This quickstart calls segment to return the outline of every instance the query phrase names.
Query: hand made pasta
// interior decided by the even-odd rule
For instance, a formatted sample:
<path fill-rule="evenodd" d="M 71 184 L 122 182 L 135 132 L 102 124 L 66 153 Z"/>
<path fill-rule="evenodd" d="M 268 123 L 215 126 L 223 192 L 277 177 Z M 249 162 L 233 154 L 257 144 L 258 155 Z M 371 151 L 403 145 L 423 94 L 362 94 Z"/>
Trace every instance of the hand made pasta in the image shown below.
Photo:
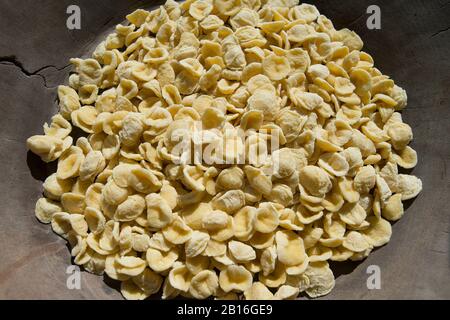
<path fill-rule="evenodd" d="M 372 57 L 364 51 L 361 38 L 349 29 L 336 30 L 332 22 L 310 4 L 299 4 L 299 0 L 188 0 L 182 3 L 169 0 L 154 11 L 138 10 L 128 15 L 126 23 L 120 25 L 98 46 L 90 59 L 71 59 L 75 69 L 67 85 L 58 87 L 59 111 L 44 128 L 44 134 L 28 138 L 27 147 L 45 162 L 57 161 L 57 171 L 44 181 L 44 197 L 37 201 L 35 213 L 40 222 L 51 224 L 53 231 L 69 241 L 74 262 L 90 272 L 120 281 L 122 295 L 127 299 L 145 299 L 161 291 L 163 300 L 180 296 L 197 299 L 295 299 L 303 292 L 312 298 L 327 295 L 336 285 L 329 261 L 363 260 L 375 249 L 389 242 L 392 232 L 391 222 L 399 220 L 404 214 L 403 202 L 417 196 L 422 189 L 422 181 L 417 177 L 399 172 L 399 168 L 412 169 L 417 165 L 417 154 L 409 145 L 413 138 L 412 128 L 403 122 L 401 112 L 407 105 L 407 93 L 375 67 Z M 75 141 L 70 135 L 74 126 L 86 134 Z"/>

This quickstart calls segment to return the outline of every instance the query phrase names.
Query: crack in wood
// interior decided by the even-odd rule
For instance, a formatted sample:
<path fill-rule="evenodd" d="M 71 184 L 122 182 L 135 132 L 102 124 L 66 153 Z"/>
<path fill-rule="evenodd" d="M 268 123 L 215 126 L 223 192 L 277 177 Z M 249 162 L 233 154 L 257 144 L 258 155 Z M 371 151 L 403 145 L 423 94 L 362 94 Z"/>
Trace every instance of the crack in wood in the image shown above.
<path fill-rule="evenodd" d="M 362 14 L 350 22 L 345 25 L 345 28 L 349 28 L 350 27 L 356 23 L 360 20 L 365 16 L 366 16 L 366 13 L 364 13 Z"/>
<path fill-rule="evenodd" d="M 56 71 L 57 72 L 62 71 L 72 65 L 70 64 L 69 64 L 61 68 L 58 67 L 53 65 L 47 65 L 39 68 L 35 71 L 29 71 L 24 65 L 21 61 L 19 61 L 15 55 L 11 55 L 9 56 L 4 56 L 0 57 L 0 65 L 5 65 L 14 66 L 20 70 L 25 76 L 30 77 L 36 76 L 41 78 L 42 79 L 44 83 L 44 87 L 50 89 L 55 88 L 53 87 L 48 85 L 48 81 L 46 76 L 40 73 L 48 69 L 55 69 Z"/>
<path fill-rule="evenodd" d="M 433 38 L 442 34 L 445 33 L 450 30 L 450 27 L 448 27 L 442 30 L 440 30 L 431 35 L 430 39 L 431 38 Z"/>

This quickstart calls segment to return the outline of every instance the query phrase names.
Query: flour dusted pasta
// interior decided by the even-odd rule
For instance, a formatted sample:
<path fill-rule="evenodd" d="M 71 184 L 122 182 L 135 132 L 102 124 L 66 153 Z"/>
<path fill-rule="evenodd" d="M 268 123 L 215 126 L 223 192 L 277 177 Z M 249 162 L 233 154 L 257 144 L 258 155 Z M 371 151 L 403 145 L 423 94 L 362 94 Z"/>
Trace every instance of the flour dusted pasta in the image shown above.
<path fill-rule="evenodd" d="M 190 0 L 182 3 L 169 0 L 154 11 L 136 10 L 101 43 L 89 59 L 71 59 L 76 71 L 69 77 L 69 86 L 58 87 L 59 111 L 44 128 L 44 134 L 28 138 L 27 147 L 45 162 L 57 161 L 57 171 L 44 181 L 44 197 L 36 202 L 35 214 L 40 222 L 51 224 L 54 232 L 68 240 L 75 263 L 93 273 L 121 281 L 121 292 L 126 299 L 145 299 L 161 291 L 163 300 L 180 296 L 198 299 L 296 299 L 301 293 L 313 298 L 328 294 L 336 285 L 328 261 L 364 260 L 372 250 L 389 242 L 393 231 L 389 221 L 398 221 L 405 213 L 403 202 L 417 196 L 422 190 L 422 180 L 412 175 L 399 173 L 399 168 L 412 170 L 418 163 L 417 153 L 409 145 L 413 138 L 412 128 L 403 122 L 400 112 L 407 106 L 407 93 L 376 68 L 372 57 L 364 51 L 362 39 L 350 29 L 339 30 L 312 5 L 291 1 Z M 86 135 L 74 141 L 70 134 L 75 126 Z"/>

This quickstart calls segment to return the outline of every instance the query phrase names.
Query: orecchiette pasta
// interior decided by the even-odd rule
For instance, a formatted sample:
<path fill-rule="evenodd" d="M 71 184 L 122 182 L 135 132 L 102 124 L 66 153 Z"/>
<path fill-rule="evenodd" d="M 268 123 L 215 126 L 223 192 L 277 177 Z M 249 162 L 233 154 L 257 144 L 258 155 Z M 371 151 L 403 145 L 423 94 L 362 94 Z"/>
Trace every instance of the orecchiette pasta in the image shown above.
<path fill-rule="evenodd" d="M 327 261 L 361 260 L 391 239 L 391 222 L 399 220 L 404 214 L 403 202 L 417 196 L 422 191 L 422 181 L 415 176 L 399 173 L 399 168 L 412 169 L 418 164 L 417 152 L 409 146 L 413 138 L 412 128 L 404 122 L 400 113 L 407 105 L 407 93 L 376 68 L 372 56 L 362 51 L 363 43 L 357 34 L 347 29 L 338 30 L 314 5 L 300 4 L 298 0 L 188 0 L 182 3 L 169 0 L 153 12 L 139 9 L 129 15 L 96 49 L 91 58 L 70 60 L 75 68 L 67 86 L 58 86 L 59 113 L 43 126 L 44 134 L 28 138 L 27 147 L 45 162 L 58 161 L 57 170 L 44 181 L 44 197 L 36 201 L 35 214 L 39 222 L 51 224 L 53 231 L 69 241 L 74 262 L 90 272 L 121 281 L 120 291 L 126 299 L 143 300 L 162 290 L 162 299 L 181 297 L 200 299 L 296 299 L 300 293 L 314 298 L 329 294 L 336 282 Z M 85 134 L 75 141 L 71 134 L 74 126 Z"/>

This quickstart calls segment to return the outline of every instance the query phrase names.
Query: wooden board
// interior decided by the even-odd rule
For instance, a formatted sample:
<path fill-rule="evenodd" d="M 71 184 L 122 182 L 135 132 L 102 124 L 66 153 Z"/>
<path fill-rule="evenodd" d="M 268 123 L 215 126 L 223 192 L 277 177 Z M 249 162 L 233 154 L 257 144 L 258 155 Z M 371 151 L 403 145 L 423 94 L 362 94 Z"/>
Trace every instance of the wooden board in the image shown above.
<path fill-rule="evenodd" d="M 101 38 L 100 34 L 112 29 L 128 13 L 139 7 L 147 7 L 153 1 L 123 0 L 103 0 L 99 1 L 79 0 L 22 0 L 18 9 L 16 2 L 1 2 L 0 7 L 0 111 L 0 173 L 1 179 L 0 206 L 0 299 L 122 299 L 112 283 L 100 277 L 82 273 L 82 290 L 68 290 L 66 284 L 67 276 L 66 271 L 71 261 L 65 242 L 52 233 L 49 226 L 39 224 L 34 217 L 34 206 L 42 191 L 42 181 L 55 167 L 45 165 L 26 151 L 25 142 L 29 136 L 42 133 L 42 124 L 56 112 L 56 85 L 66 82 L 69 73 L 68 58 L 89 54 Z M 337 278 L 336 289 L 325 299 L 450 299 L 449 210 L 450 181 L 447 172 L 450 162 L 450 111 L 449 96 L 450 74 L 450 36 L 449 27 L 450 3 L 444 0 L 434 1 L 406 0 L 390 1 L 346 0 L 340 1 L 308 1 L 316 4 L 320 11 L 334 21 L 337 28 L 350 27 L 359 33 L 365 42 L 365 50 L 372 54 L 379 69 L 391 76 L 409 92 L 409 105 L 404 114 L 405 121 L 413 127 L 415 139 L 412 145 L 418 152 L 420 158 L 418 166 L 413 172 L 423 180 L 424 191 L 416 200 L 410 203 L 404 218 L 394 226 L 392 241 L 386 246 L 376 251 L 363 263 L 339 265 L 335 270 Z M 80 5 L 82 12 L 82 30 L 69 32 L 66 26 L 66 9 L 71 4 Z M 380 5 L 382 12 L 382 30 L 371 31 L 366 28 L 366 9 L 371 4 Z M 367 290 L 367 268 L 371 265 L 380 266 L 382 281 L 381 290 Z"/>

